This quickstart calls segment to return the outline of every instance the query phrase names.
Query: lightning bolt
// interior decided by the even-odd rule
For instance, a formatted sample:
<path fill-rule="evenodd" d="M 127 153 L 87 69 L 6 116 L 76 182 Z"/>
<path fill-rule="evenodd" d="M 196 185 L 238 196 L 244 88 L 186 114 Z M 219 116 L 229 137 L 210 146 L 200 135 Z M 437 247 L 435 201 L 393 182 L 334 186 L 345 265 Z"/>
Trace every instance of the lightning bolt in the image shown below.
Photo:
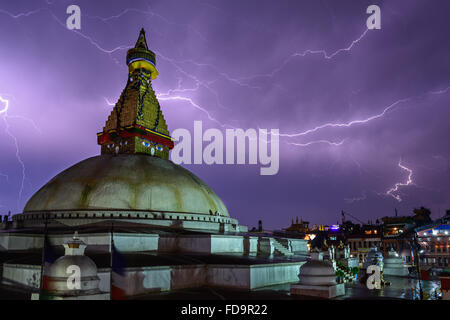
<path fill-rule="evenodd" d="M 438 91 L 429 91 L 423 94 L 416 96 L 409 97 L 398 100 L 386 107 L 379 113 L 368 117 L 367 118 L 354 120 L 348 122 L 340 123 L 329 122 L 301 132 L 293 133 L 280 133 L 279 136 L 291 138 L 305 136 L 316 132 L 326 128 L 348 128 L 353 126 L 362 124 L 366 124 L 377 119 L 384 117 L 387 113 L 396 108 L 401 104 L 423 97 L 427 95 L 439 95 L 446 94 L 450 90 L 450 86 L 446 88 Z M 300 146 L 303 144 L 299 144 Z"/>
<path fill-rule="evenodd" d="M 206 40 L 202 33 L 188 24 L 184 24 L 176 23 L 151 10 L 151 6 L 147 3 L 147 10 L 145 10 L 134 8 L 127 8 L 122 11 L 118 14 L 107 17 L 93 16 L 85 15 L 88 17 L 93 19 L 97 19 L 105 23 L 109 21 L 114 19 L 118 19 L 127 14 L 131 12 L 139 14 L 147 15 L 151 18 L 156 17 L 168 24 L 171 25 L 186 27 L 187 28 L 199 36 L 202 40 Z"/>
<path fill-rule="evenodd" d="M 294 53 L 292 54 L 282 62 L 280 66 L 274 69 L 270 72 L 265 74 L 258 74 L 250 76 L 237 78 L 233 77 L 226 73 L 217 69 L 214 65 L 203 63 L 196 62 L 190 59 L 186 60 L 178 61 L 180 63 L 190 63 L 200 67 L 207 67 L 212 69 L 218 74 L 227 80 L 240 86 L 249 88 L 254 89 L 262 90 L 262 88 L 257 86 L 253 86 L 248 83 L 248 81 L 258 78 L 267 77 L 273 77 L 285 67 L 289 62 L 295 58 L 300 57 L 305 57 L 308 55 L 322 55 L 324 59 L 328 60 L 332 59 L 338 55 L 343 52 L 348 52 L 366 36 L 370 30 L 366 29 L 358 38 L 354 40 L 345 48 L 341 48 L 330 54 L 327 53 L 326 50 L 312 50 L 308 49 L 301 53 Z"/>
<path fill-rule="evenodd" d="M 6 181 L 9 181 L 9 176 L 0 172 L 0 176 L 6 179 Z"/>
<path fill-rule="evenodd" d="M 196 103 L 190 98 L 182 96 L 168 96 L 168 97 L 160 95 L 157 95 L 158 100 L 165 101 L 182 101 L 187 102 L 195 108 L 201 111 L 207 115 L 208 119 L 218 124 L 222 127 L 233 127 L 229 125 L 221 123 L 220 121 L 213 117 L 212 116 L 207 110 Z"/>
<path fill-rule="evenodd" d="M 325 128 L 332 128 L 339 127 L 337 128 L 348 127 L 346 128 L 359 124 L 364 124 L 383 117 L 386 114 L 391 110 L 395 108 L 400 104 L 411 100 L 414 98 L 410 97 L 408 98 L 401 99 L 384 108 L 382 112 L 364 119 L 353 120 L 349 122 L 343 123 L 337 123 L 329 122 L 301 132 L 289 134 L 287 133 L 280 133 L 280 136 L 287 137 L 291 138 L 294 137 L 304 136 L 318 131 Z"/>
<path fill-rule="evenodd" d="M 345 198 L 344 201 L 348 203 L 352 203 L 365 200 L 366 198 L 367 200 L 367 196 L 366 193 L 363 193 L 363 195 L 359 197 L 349 198 Z"/>
<path fill-rule="evenodd" d="M 324 59 L 330 60 L 342 52 L 348 52 L 367 35 L 369 29 L 366 29 L 357 39 L 353 40 L 349 46 L 348 47 L 339 49 L 330 55 L 324 50 L 307 50 L 302 53 L 294 53 L 291 57 L 291 58 L 299 56 L 304 57 L 309 54 L 319 54 L 323 55 Z"/>
<path fill-rule="evenodd" d="M 51 12 L 50 13 L 51 15 L 55 21 L 65 29 L 74 33 L 80 36 L 85 39 L 95 47 L 102 52 L 111 55 L 111 54 L 121 50 L 127 50 L 131 47 L 126 45 L 121 45 L 111 49 L 107 49 L 103 47 L 96 41 L 91 37 L 87 35 L 76 29 L 69 30 L 65 24 L 61 21 Z M 117 59 L 115 61 L 118 63 Z"/>
<path fill-rule="evenodd" d="M 340 146 L 344 143 L 345 139 L 339 142 L 333 142 L 326 140 L 320 140 L 312 141 L 305 143 L 289 143 L 287 144 L 304 147 L 310 146 L 316 144 L 326 144 L 332 146 Z"/>
<path fill-rule="evenodd" d="M 402 200 L 400 196 L 398 195 L 393 194 L 397 192 L 398 192 L 399 188 L 405 186 L 414 185 L 412 178 L 413 174 L 413 173 L 412 169 L 408 168 L 402 164 L 402 160 L 400 159 L 398 163 L 398 166 L 403 170 L 407 172 L 408 172 L 408 176 L 406 182 L 403 183 L 399 182 L 397 183 L 391 188 L 385 194 L 391 196 L 399 202 L 403 201 Z"/>
<path fill-rule="evenodd" d="M 105 101 L 107 105 L 111 107 L 111 106 L 114 107 L 115 105 L 115 103 L 110 102 L 108 98 L 104 97 L 103 98 Z"/>
<path fill-rule="evenodd" d="M 20 200 L 21 200 L 24 187 L 25 179 L 26 175 L 25 174 L 25 165 L 20 155 L 19 146 L 17 138 L 12 134 L 10 130 L 10 126 L 8 120 L 9 100 L 0 96 L 0 102 L 4 105 L 3 109 L 0 110 L 0 115 L 2 118 L 5 124 L 5 131 L 8 136 L 13 140 L 15 147 L 16 150 L 15 154 L 16 158 L 20 165 L 22 170 L 21 169 L 22 174 L 20 187 L 18 197 L 17 206 L 18 204 L 18 208 L 20 211 Z"/>
<path fill-rule="evenodd" d="M 236 80 L 240 81 L 251 80 L 258 78 L 262 78 L 267 77 L 272 78 L 286 66 L 289 62 L 295 58 L 300 57 L 305 57 L 309 55 L 322 55 L 324 59 L 328 60 L 332 59 L 338 55 L 343 52 L 348 52 L 366 36 L 370 30 L 366 28 L 364 32 L 356 39 L 351 42 L 347 47 L 341 48 L 330 54 L 327 53 L 326 50 L 312 50 L 308 49 L 300 53 L 293 53 L 282 62 L 280 66 L 274 69 L 270 72 L 265 74 L 259 74 L 247 77 L 243 77 Z"/>
<path fill-rule="evenodd" d="M 12 18 L 16 19 L 24 17 L 27 17 L 34 14 L 41 12 L 41 11 L 47 9 L 45 8 L 40 8 L 35 10 L 23 13 L 16 14 L 16 15 L 9 12 L 5 10 L 1 9 L 0 8 L 0 13 L 2 13 L 8 15 Z"/>
<path fill-rule="evenodd" d="M 66 25 L 60 20 L 56 16 L 50 9 L 46 8 L 40 8 L 35 10 L 24 13 L 14 14 L 0 8 L 0 13 L 4 13 L 12 18 L 16 19 L 29 16 L 40 12 L 45 11 L 49 12 L 53 19 L 61 26 L 66 30 L 71 31 L 82 37 L 90 42 L 94 46 L 99 50 L 107 54 L 111 54 L 117 51 L 121 50 L 125 50 L 131 48 L 128 46 L 119 46 L 112 49 L 107 49 L 103 47 L 96 41 L 91 37 L 88 36 L 80 31 L 75 29 L 71 30 L 67 29 Z M 115 62 L 119 63 L 116 59 Z M 49 4 L 51 3 L 46 2 Z"/>

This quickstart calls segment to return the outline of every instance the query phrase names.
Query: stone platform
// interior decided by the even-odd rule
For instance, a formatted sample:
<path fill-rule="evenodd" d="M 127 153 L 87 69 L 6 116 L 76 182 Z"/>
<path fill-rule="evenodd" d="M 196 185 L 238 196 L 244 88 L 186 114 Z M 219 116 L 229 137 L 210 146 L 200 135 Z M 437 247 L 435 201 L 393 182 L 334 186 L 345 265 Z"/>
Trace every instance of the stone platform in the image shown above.
<path fill-rule="evenodd" d="M 295 284 L 291 285 L 290 291 L 291 295 L 307 296 L 314 297 L 330 299 L 335 297 L 345 295 L 345 286 L 342 282 L 342 284 L 318 286 L 312 285 L 307 285 Z"/>
<path fill-rule="evenodd" d="M 289 260 L 270 258 L 247 257 L 240 255 L 210 255 L 134 254 L 126 254 L 125 257 L 127 266 L 124 270 L 127 284 L 127 295 L 131 296 L 190 288 L 196 288 L 204 286 L 230 288 L 234 289 L 251 290 L 279 284 L 296 282 L 299 269 L 305 262 L 302 257 L 295 256 Z M 33 257 L 28 256 L 26 263 L 20 263 L 23 258 L 17 258 L 3 264 L 2 284 L 16 287 L 33 291 L 39 289 L 40 269 L 39 261 L 40 257 L 37 251 Z M 99 289 L 104 292 L 109 292 L 110 282 L 110 268 L 105 266 L 108 262 L 109 256 L 105 255 L 91 255 L 92 260 L 99 266 L 98 273 L 100 280 Z"/>
<path fill-rule="evenodd" d="M 88 295 L 68 296 L 52 296 L 51 300 L 110 300 L 110 294 L 108 293 L 100 293 L 96 294 Z M 31 298 L 31 300 L 40 300 L 40 294 L 38 293 L 32 293 Z"/>

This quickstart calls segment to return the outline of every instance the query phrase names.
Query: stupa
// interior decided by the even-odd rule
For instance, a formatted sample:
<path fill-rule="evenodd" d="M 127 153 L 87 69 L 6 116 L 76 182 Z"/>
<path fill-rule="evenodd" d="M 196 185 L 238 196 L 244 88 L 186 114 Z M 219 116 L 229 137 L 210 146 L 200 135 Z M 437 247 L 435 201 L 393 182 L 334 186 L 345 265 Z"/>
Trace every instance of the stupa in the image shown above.
<path fill-rule="evenodd" d="M 380 268 L 380 272 L 384 272 L 383 271 L 383 267 L 384 267 L 383 261 L 383 257 L 382 253 L 378 250 L 376 246 L 373 246 L 367 254 L 361 269 L 359 271 L 358 276 L 360 283 L 364 283 L 365 284 L 368 277 L 367 270 L 368 267 L 372 265 L 376 265 Z M 381 284 L 384 285 L 383 274 L 384 273 L 381 273 Z"/>
<path fill-rule="evenodd" d="M 379 266 L 381 271 L 383 271 L 383 256 L 381 252 L 379 251 L 378 251 L 377 247 L 372 247 L 368 253 L 364 262 L 363 265 L 364 273 L 368 266 L 373 265 L 377 265 Z"/>
<path fill-rule="evenodd" d="M 2 284 L 27 293 L 39 291 L 43 249 L 46 238 L 55 252 L 66 246 L 66 255 L 54 263 L 51 274 L 54 278 L 64 280 L 62 271 L 67 261 L 82 259 L 86 288 L 83 292 L 63 292 L 56 280 L 53 295 L 82 297 L 99 293 L 109 293 L 111 288 L 112 252 L 119 252 L 124 259 L 121 275 L 127 287 L 125 291 L 128 298 L 151 293 L 202 287 L 222 287 L 249 290 L 296 281 L 299 268 L 305 263 L 308 250 L 306 240 L 286 237 L 272 237 L 265 234 L 249 233 L 247 228 L 231 217 L 223 201 L 205 182 L 188 170 L 172 162 L 169 157 L 174 144 L 160 105 L 152 88 L 152 81 L 158 77 L 155 54 L 148 47 L 145 31 L 141 30 L 135 46 L 128 51 L 126 57 L 128 72 L 125 87 L 101 131 L 97 135 L 97 142 L 100 146 L 100 155 L 83 160 L 55 176 L 30 198 L 22 213 L 14 215 L 12 223 L 8 222 L 0 233 Z M 75 254 L 73 232 L 78 230 L 79 254 Z"/>
<path fill-rule="evenodd" d="M 98 272 L 96 264 L 88 257 L 84 255 L 86 244 L 78 238 L 76 231 L 73 238 L 64 244 L 65 254 L 54 262 L 51 266 L 48 275 L 45 280 L 45 293 L 37 293 L 32 295 L 32 300 L 109 300 L 110 296 L 109 293 L 101 292 L 99 289 L 100 278 L 98 276 Z M 75 276 L 80 279 L 75 280 Z M 44 297 L 39 298 L 42 294 Z M 69 283 L 72 285 L 70 288 Z"/>
<path fill-rule="evenodd" d="M 345 287 L 344 283 L 337 284 L 335 269 L 331 261 L 327 261 L 323 260 L 323 253 L 316 249 L 311 252 L 311 259 L 300 268 L 299 279 L 299 283 L 291 285 L 290 291 L 291 295 L 310 296 L 322 298 L 334 298 L 345 294 Z"/>
<path fill-rule="evenodd" d="M 209 186 L 191 172 L 169 160 L 169 152 L 174 146 L 162 109 L 152 88 L 152 81 L 158 77 L 155 55 L 148 47 L 144 29 L 141 29 L 136 45 L 127 52 L 126 59 L 128 74 L 126 85 L 108 118 L 102 131 L 97 134 L 97 141 L 101 148 L 101 155 L 84 160 L 67 169 L 53 178 L 31 197 L 25 206 L 23 214 L 13 216 L 17 226 L 30 226 L 43 225 L 47 220 L 50 228 L 62 225 L 76 225 L 106 222 L 117 220 L 150 225 L 168 226 L 172 228 L 217 231 L 247 231 L 246 226 L 239 226 L 238 221 L 230 217 L 227 209 L 223 202 Z"/>

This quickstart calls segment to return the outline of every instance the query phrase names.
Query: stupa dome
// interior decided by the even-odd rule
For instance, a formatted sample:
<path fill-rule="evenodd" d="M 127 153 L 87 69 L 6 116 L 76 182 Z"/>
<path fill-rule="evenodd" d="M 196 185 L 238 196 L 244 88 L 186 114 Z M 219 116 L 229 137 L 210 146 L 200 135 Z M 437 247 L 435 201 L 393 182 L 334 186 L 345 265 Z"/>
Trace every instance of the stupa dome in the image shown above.
<path fill-rule="evenodd" d="M 311 260 L 301 266 L 299 276 L 299 283 L 303 285 L 336 285 L 336 274 L 332 264 L 330 261 L 323 261 L 323 252 L 311 252 Z"/>
<path fill-rule="evenodd" d="M 81 292 L 88 293 L 98 291 L 98 288 L 100 280 L 97 273 L 97 267 L 93 261 L 88 257 L 83 254 L 86 247 L 85 243 L 78 239 L 77 232 L 72 240 L 64 244 L 65 250 L 65 255 L 59 258 L 51 265 L 48 276 L 49 276 L 49 289 L 58 294 L 68 294 L 73 295 Z M 68 288 L 68 278 L 74 270 L 70 270 L 74 267 L 77 267 L 80 273 L 80 288 L 74 292 L 74 289 Z"/>
<path fill-rule="evenodd" d="M 209 215 L 216 214 L 225 217 L 230 217 L 228 211 L 222 201 L 211 188 L 194 174 L 171 161 L 147 155 L 133 154 L 126 154 L 110 155 L 106 154 L 89 158 L 78 163 L 57 175 L 32 196 L 24 208 L 24 214 L 36 212 L 95 210 L 125 210 L 154 211 L 201 214 Z"/>
<path fill-rule="evenodd" d="M 97 268 L 95 264 L 89 257 L 82 255 L 76 256 L 64 256 L 57 259 L 50 269 L 50 276 L 53 278 L 63 278 L 67 279 L 67 273 L 66 271 L 69 266 L 74 265 L 79 266 L 82 271 L 82 278 L 89 277 L 97 277 Z"/>

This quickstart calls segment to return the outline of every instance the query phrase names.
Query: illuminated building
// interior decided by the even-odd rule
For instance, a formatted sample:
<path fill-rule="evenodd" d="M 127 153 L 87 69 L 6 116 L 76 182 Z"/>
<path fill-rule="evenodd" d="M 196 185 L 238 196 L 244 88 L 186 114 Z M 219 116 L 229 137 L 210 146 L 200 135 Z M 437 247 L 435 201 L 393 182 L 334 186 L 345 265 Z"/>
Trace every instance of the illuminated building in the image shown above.
<path fill-rule="evenodd" d="M 411 264 L 414 262 L 413 245 L 414 235 L 415 233 L 414 228 L 427 224 L 431 222 L 430 216 L 431 212 L 422 206 L 420 209 L 414 209 L 414 216 L 397 216 L 397 211 L 394 217 L 382 217 L 383 225 L 382 250 L 384 255 L 387 256 L 388 252 L 393 249 L 404 259 L 405 264 Z"/>
<path fill-rule="evenodd" d="M 371 248 L 376 247 L 380 250 L 382 243 L 381 235 L 375 229 L 373 233 L 367 233 L 348 235 L 347 238 L 347 242 L 350 248 L 350 253 L 352 257 L 358 258 L 360 263 L 365 263 L 367 255 L 370 252 Z"/>
<path fill-rule="evenodd" d="M 426 269 L 442 270 L 449 269 L 450 259 L 450 211 L 447 211 L 446 215 L 442 218 L 437 220 L 432 224 L 421 227 L 416 229 L 418 240 L 420 247 L 420 264 L 421 268 Z"/>
<path fill-rule="evenodd" d="M 305 235 L 311 233 L 311 229 L 309 227 L 309 222 L 301 220 L 300 218 L 300 223 L 297 216 L 296 219 L 295 224 L 293 218 L 291 224 L 291 225 L 283 230 L 288 233 L 297 233 L 303 235 Z"/>

